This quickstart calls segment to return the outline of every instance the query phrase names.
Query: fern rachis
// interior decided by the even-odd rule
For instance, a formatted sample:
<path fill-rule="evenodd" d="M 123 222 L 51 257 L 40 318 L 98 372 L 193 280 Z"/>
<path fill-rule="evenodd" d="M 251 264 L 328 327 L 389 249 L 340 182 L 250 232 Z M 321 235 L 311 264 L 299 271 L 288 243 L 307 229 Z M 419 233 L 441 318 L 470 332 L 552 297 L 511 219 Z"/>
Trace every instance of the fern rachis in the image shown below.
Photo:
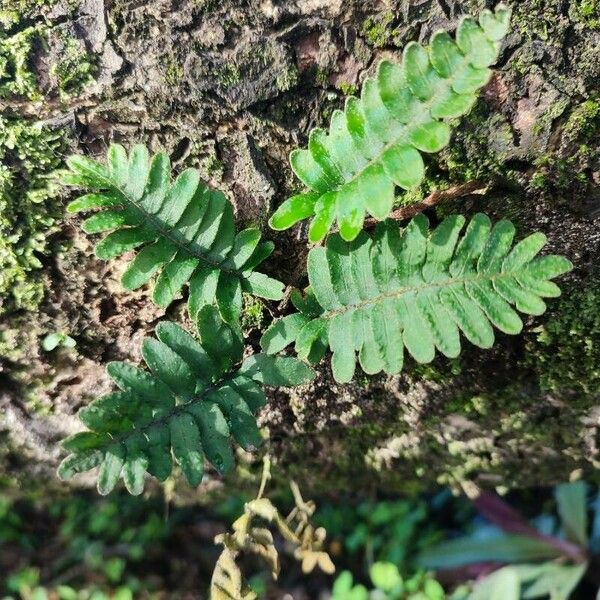
<path fill-rule="evenodd" d="M 250 228 L 236 234 L 232 208 L 223 194 L 208 188 L 200 180 L 196 169 L 186 169 L 171 183 L 169 158 L 163 153 L 158 153 L 150 160 L 147 149 L 141 145 L 133 146 L 129 159 L 121 146 L 114 144 L 108 150 L 107 167 L 82 156 L 71 157 L 68 162 L 71 172 L 63 176 L 66 183 L 91 188 L 97 190 L 74 201 L 68 207 L 69 212 L 102 209 L 82 223 L 87 233 L 111 232 L 95 247 L 99 258 L 109 259 L 122 253 L 143 246 L 122 276 L 122 284 L 129 289 L 135 289 L 145 284 L 158 273 L 152 297 L 159 305 L 168 306 L 187 282 L 190 288 L 189 305 L 192 318 L 204 304 L 217 303 L 223 318 L 230 323 L 237 323 L 242 307 L 242 291 L 250 292 L 262 297 L 276 300 L 282 297 L 283 284 L 253 270 L 273 252 L 272 242 L 260 242 L 260 231 Z"/>
<path fill-rule="evenodd" d="M 488 82 L 491 72 L 488 67 L 496 61 L 502 39 L 508 30 L 510 11 L 500 4 L 495 13 L 485 10 L 477 23 L 470 17 L 465 17 L 457 27 L 456 44 L 446 32 L 436 32 L 428 49 L 414 42 L 406 45 L 401 66 L 385 59 L 379 66 L 376 77 L 365 80 L 360 98 L 348 97 L 344 111 L 334 111 L 328 133 L 318 128 L 311 132 L 307 149 L 297 149 L 291 153 L 290 162 L 295 174 L 311 191 L 291 197 L 274 213 L 270 222 L 273 229 L 286 229 L 302 219 L 313 217 L 309 230 L 309 238 L 313 243 L 322 240 L 337 220 L 341 237 L 348 242 L 354 240 L 362 228 L 366 212 L 379 221 L 385 219 L 391 212 L 395 199 L 395 186 L 408 190 L 418 185 L 424 177 L 424 164 L 420 152 L 437 152 L 450 141 L 450 126 L 443 120 L 465 114 L 475 102 L 477 91 Z"/>
<path fill-rule="evenodd" d="M 64 447 L 72 453 L 61 462 L 58 475 L 67 480 L 76 473 L 99 466 L 98 489 L 101 494 L 110 493 L 121 475 L 129 492 L 137 495 L 143 491 L 145 471 L 163 481 L 172 472 L 172 454 L 191 485 L 198 485 L 203 478 L 205 457 L 222 473 L 232 469 L 234 461 L 229 439 L 233 437 L 245 450 L 255 449 L 262 440 L 253 414 L 267 401 L 260 385 L 291 386 L 309 382 L 314 376 L 313 370 L 298 359 L 257 354 L 242 360 L 243 344 L 236 331 L 221 320 L 214 306 L 205 306 L 198 312 L 198 324 L 201 335 L 200 342 L 176 324 L 168 321 L 160 323 L 156 330 L 158 339 L 148 338 L 143 341 L 142 353 L 149 372 L 124 362 L 110 363 L 106 370 L 119 389 L 94 401 L 79 412 L 80 418 L 90 430 L 75 435 L 63 442 Z"/>
<path fill-rule="evenodd" d="M 353 242 L 346 242 L 338 235 L 330 236 L 325 247 L 313 247 L 308 256 L 309 294 L 304 301 L 296 294 L 293 300 L 299 311 L 275 322 L 265 333 L 261 343 L 266 352 L 275 352 L 294 342 L 299 357 L 319 360 L 328 346 L 332 351 L 332 367 L 336 381 L 350 381 L 355 371 L 356 353 L 364 372 L 371 374 L 380 372 L 397 373 L 402 369 L 405 349 L 419 362 L 426 363 L 434 359 L 436 349 L 447 357 L 457 357 L 460 351 L 460 332 L 472 343 L 482 348 L 490 348 L 494 342 L 493 326 L 508 334 L 518 334 L 522 328 L 522 321 L 515 310 L 532 315 L 543 314 L 545 307 L 542 297 L 557 297 L 561 291 L 550 279 L 570 270 L 571 264 L 561 256 L 535 257 L 545 244 L 545 236 L 539 233 L 531 235 L 512 247 L 514 228 L 509 221 L 501 221 L 493 227 L 486 215 L 478 214 L 471 221 L 461 237 L 465 219 L 458 215 L 450 216 L 429 234 L 427 217 L 419 215 L 401 232 L 397 223 L 389 220 L 379 224 L 373 238 L 363 232 Z"/>

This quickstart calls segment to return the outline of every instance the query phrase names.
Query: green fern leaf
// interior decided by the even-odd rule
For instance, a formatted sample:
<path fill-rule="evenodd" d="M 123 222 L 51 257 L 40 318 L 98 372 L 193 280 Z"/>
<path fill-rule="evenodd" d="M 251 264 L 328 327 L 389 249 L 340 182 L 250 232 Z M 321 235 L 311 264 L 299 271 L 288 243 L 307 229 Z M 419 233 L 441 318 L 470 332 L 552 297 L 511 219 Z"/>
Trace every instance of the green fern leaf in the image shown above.
<path fill-rule="evenodd" d="M 432 361 L 437 350 L 448 357 L 457 357 L 460 351 L 460 333 L 476 346 L 489 349 L 494 343 L 494 327 L 508 334 L 518 334 L 523 326 L 517 311 L 531 315 L 541 315 L 546 307 L 542 297 L 557 297 L 561 292 L 551 279 L 570 270 L 573 265 L 561 256 L 536 257 L 547 240 L 542 233 L 534 233 L 512 247 L 515 230 L 510 221 L 500 221 L 493 228 L 487 216 L 477 213 L 461 235 L 466 220 L 460 215 L 450 216 L 429 233 L 427 217 L 418 214 L 402 232 L 396 222 L 389 220 L 379 224 L 372 238 L 363 231 L 353 242 L 344 241 L 339 235 L 330 236 L 325 247 L 313 247 L 308 257 L 309 294 L 303 302 L 294 301 L 299 312 L 274 322 L 263 336 L 260 344 L 265 352 L 275 352 L 294 342 L 298 356 L 311 360 L 321 357 L 327 345 L 333 353 L 331 361 L 334 378 L 340 382 L 348 382 L 354 374 L 357 354 L 362 369 L 369 374 L 381 372 L 397 373 L 402 369 L 405 349 L 419 363 Z"/>
<path fill-rule="evenodd" d="M 168 155 L 159 152 L 151 160 L 144 145 L 135 145 L 128 158 L 122 146 L 110 145 L 106 166 L 82 156 L 72 156 L 67 160 L 70 172 L 64 175 L 65 183 L 95 190 L 71 202 L 66 210 L 73 212 L 102 209 L 83 222 L 83 230 L 89 233 L 110 232 L 96 245 L 96 254 L 104 260 L 134 249 L 140 249 L 121 278 L 124 287 L 133 291 L 156 277 L 153 293 L 154 302 L 167 307 L 188 283 L 189 287 L 189 309 L 193 319 L 202 306 L 216 302 L 223 318 L 230 323 L 237 323 L 241 312 L 243 291 L 274 300 L 282 299 L 283 283 L 253 270 L 273 252 L 272 242 L 260 242 L 260 232 L 256 229 L 246 229 L 236 234 L 232 207 L 223 194 L 208 188 L 200 180 L 197 169 L 186 169 L 172 183 Z"/>
<path fill-rule="evenodd" d="M 500 4 L 494 13 L 487 10 L 482 13 L 478 24 L 470 17 L 464 18 L 458 26 L 455 42 L 446 32 L 436 32 L 428 49 L 412 41 L 405 48 L 401 65 L 385 60 L 380 63 L 376 77 L 367 79 L 363 85 L 360 99 L 353 97 L 347 99 L 344 111 L 334 110 L 328 134 L 323 129 L 314 129 L 309 136 L 308 149 L 294 149 L 289 159 L 296 176 L 311 190 L 287 200 L 271 217 L 270 226 L 277 230 L 287 229 L 302 219 L 313 217 L 309 230 L 309 241 L 317 242 L 323 239 L 337 220 L 341 237 L 348 242 L 354 240 L 361 231 L 366 212 L 379 221 L 385 219 L 391 212 L 395 199 L 395 186 L 407 190 L 419 185 L 424 176 L 424 165 L 421 152 L 430 153 L 439 151 L 449 143 L 451 127 L 443 120 L 466 114 L 475 102 L 478 90 L 488 82 L 491 74 L 489 67 L 496 61 L 501 42 L 509 27 L 510 10 Z"/>
<path fill-rule="evenodd" d="M 59 466 L 58 474 L 65 480 L 80 472 L 99 466 L 98 489 L 101 494 L 109 494 L 121 476 L 131 495 L 143 492 L 145 472 L 163 481 L 171 474 L 174 458 L 191 486 L 197 486 L 203 478 L 205 458 L 221 472 L 230 471 L 234 464 L 231 437 L 248 451 L 259 445 L 261 438 L 254 414 L 267 401 L 261 386 L 294 386 L 306 383 L 314 378 L 313 370 L 297 358 L 257 354 L 242 360 L 244 345 L 235 330 L 220 319 L 216 307 L 207 305 L 198 312 L 198 328 L 202 333 L 201 342 L 173 322 L 161 322 L 156 329 L 157 338 L 145 338 L 141 351 L 148 371 L 122 361 L 110 363 L 106 370 L 119 389 L 95 400 L 80 411 L 79 417 L 90 431 L 78 433 L 64 441 L 63 445 L 70 453 Z"/>

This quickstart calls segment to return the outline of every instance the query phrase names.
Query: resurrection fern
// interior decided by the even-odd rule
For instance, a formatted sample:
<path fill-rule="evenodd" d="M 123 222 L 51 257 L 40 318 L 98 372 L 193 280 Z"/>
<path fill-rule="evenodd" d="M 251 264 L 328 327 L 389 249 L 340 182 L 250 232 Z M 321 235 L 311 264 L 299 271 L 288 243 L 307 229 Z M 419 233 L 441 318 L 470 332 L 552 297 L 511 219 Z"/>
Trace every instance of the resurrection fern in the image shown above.
<path fill-rule="evenodd" d="M 546 243 L 543 233 L 534 233 L 512 247 L 515 228 L 509 221 L 501 220 L 492 229 L 489 217 L 477 213 L 461 235 L 466 219 L 458 214 L 448 217 L 430 233 L 425 215 L 416 216 L 403 231 L 391 219 L 379 224 L 372 238 L 363 231 L 353 242 L 346 242 L 337 234 L 330 237 L 325 247 L 315 247 L 308 254 L 309 289 L 305 298 L 297 294 L 292 298 L 299 312 L 276 321 L 264 334 L 261 342 L 264 352 L 277 352 L 294 341 L 298 356 L 314 361 L 319 360 L 329 345 L 333 353 L 331 361 L 334 378 L 340 382 L 350 381 L 354 373 L 357 353 L 361 367 L 368 375 L 380 372 L 397 373 L 403 368 L 404 347 L 417 362 L 426 363 L 433 360 L 436 349 L 448 357 L 457 357 L 460 351 L 460 332 L 472 343 L 482 348 L 490 348 L 494 342 L 493 326 L 508 334 L 518 334 L 524 325 L 512 305 L 520 312 L 531 315 L 541 315 L 547 307 L 541 298 L 560 296 L 560 289 L 550 279 L 570 270 L 572 265 L 566 258 L 558 256 L 535 257 Z"/>
<path fill-rule="evenodd" d="M 261 385 L 292 386 L 308 382 L 315 376 L 313 370 L 297 358 L 255 354 L 242 361 L 243 343 L 234 329 L 221 320 L 215 306 L 204 306 L 198 313 L 198 328 L 201 334 L 200 342 L 176 324 L 165 320 L 155 328 L 158 339 L 146 338 L 141 348 L 149 372 L 126 362 L 112 362 L 106 370 L 120 390 L 99 398 L 79 411 L 80 420 L 90 429 L 64 440 L 63 445 L 71 454 L 64 459 L 57 472 L 62 479 L 69 479 L 75 474 L 99 466 L 98 491 L 103 495 L 111 492 L 121 475 L 130 494 L 143 492 L 145 471 L 162 481 L 171 474 L 172 454 L 191 485 L 197 486 L 203 478 L 205 457 L 221 472 L 228 472 L 235 462 L 229 440 L 232 436 L 246 451 L 255 448 L 261 441 L 254 414 L 266 401 Z"/>
<path fill-rule="evenodd" d="M 109 147 L 106 166 L 83 156 L 73 156 L 67 161 L 71 171 L 64 176 L 65 183 L 93 189 L 93 193 L 82 196 L 68 205 L 68 212 L 75 212 L 98 208 L 103 209 L 84 221 L 83 228 L 87 233 L 110 231 L 96 246 L 97 257 L 108 259 L 142 246 L 122 277 L 122 284 L 132 291 L 146 283 L 158 273 L 153 291 L 153 301 L 162 306 L 168 306 L 188 282 L 189 288 L 189 310 L 193 319 L 202 306 L 216 302 L 224 320 L 233 324 L 238 323 L 242 307 L 242 291 L 249 292 L 261 297 L 276 300 L 282 298 L 283 284 L 253 270 L 273 252 L 273 242 L 260 242 L 260 230 L 251 228 L 236 233 L 232 207 L 223 193 L 209 189 L 201 180 L 196 169 L 186 169 L 172 183 L 169 157 L 162 151 L 151 159 L 145 146 L 135 145 L 128 158 L 122 146 L 114 144 Z"/>
<path fill-rule="evenodd" d="M 323 239 L 337 220 L 342 239 L 353 241 L 361 231 L 366 212 L 379 221 L 385 219 L 391 212 L 395 198 L 395 185 L 407 190 L 418 185 L 424 177 L 424 165 L 421 152 L 431 153 L 439 151 L 450 142 L 450 125 L 443 120 L 466 114 L 475 102 L 478 90 L 488 82 L 491 74 L 489 67 L 497 60 L 500 44 L 509 27 L 510 10 L 500 4 L 494 13 L 488 10 L 482 12 L 478 25 L 472 17 L 463 18 L 456 31 L 456 42 L 444 31 L 435 33 L 428 49 L 413 41 L 405 47 L 401 65 L 384 59 L 380 64 L 376 76 L 364 82 L 360 99 L 351 96 L 347 99 L 344 111 L 334 111 L 328 133 L 318 128 L 311 132 L 307 149 L 296 149 L 291 153 L 290 162 L 294 172 L 310 191 L 289 198 L 272 216 L 270 223 L 275 230 L 287 229 L 302 219 L 313 217 L 309 229 L 309 241 L 317 242 Z"/>

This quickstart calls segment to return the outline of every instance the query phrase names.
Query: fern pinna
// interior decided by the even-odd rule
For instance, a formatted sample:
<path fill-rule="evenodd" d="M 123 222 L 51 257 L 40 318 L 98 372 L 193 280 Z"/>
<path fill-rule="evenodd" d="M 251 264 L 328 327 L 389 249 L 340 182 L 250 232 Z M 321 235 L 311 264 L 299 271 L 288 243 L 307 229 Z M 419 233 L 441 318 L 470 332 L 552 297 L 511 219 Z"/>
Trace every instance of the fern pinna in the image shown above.
<path fill-rule="evenodd" d="M 372 237 L 363 231 L 353 242 L 344 241 L 340 235 L 330 236 L 325 247 L 312 248 L 308 257 L 309 294 L 303 297 L 297 293 L 292 298 L 299 312 L 276 321 L 264 334 L 261 342 L 264 352 L 277 352 L 294 341 L 298 356 L 315 361 L 320 359 L 328 346 L 333 352 L 331 361 L 334 378 L 340 382 L 348 382 L 354 374 L 357 353 L 361 367 L 368 375 L 380 372 L 397 373 L 402 369 L 405 349 L 417 362 L 426 363 L 433 360 L 436 349 L 448 357 L 457 357 L 460 351 L 460 331 L 472 343 L 482 348 L 490 348 L 494 342 L 493 326 L 508 334 L 518 334 L 524 325 L 514 308 L 525 314 L 541 315 L 546 307 L 542 297 L 557 297 L 561 291 L 550 279 L 570 270 L 572 265 L 566 258 L 559 256 L 535 257 L 547 242 L 543 233 L 534 233 L 512 247 L 515 230 L 510 221 L 502 220 L 492 227 L 489 218 L 482 214 L 476 214 L 461 235 L 466 219 L 458 214 L 448 217 L 430 233 L 425 215 L 416 216 L 402 232 L 396 222 L 388 220 L 378 225 Z"/>
<path fill-rule="evenodd" d="M 488 82 L 491 72 L 488 67 L 496 61 L 501 43 L 509 28 L 510 10 L 500 4 L 493 13 L 487 9 L 480 15 L 479 26 L 473 18 L 467 17 L 458 25 L 455 43 L 447 32 L 441 31 L 434 35 L 428 49 L 413 41 L 406 46 L 401 65 L 385 60 L 380 63 L 376 77 L 367 79 L 363 85 L 360 99 L 351 96 L 347 99 L 344 111 L 334 111 L 328 133 L 318 128 L 311 132 L 307 149 L 296 149 L 291 153 L 290 162 L 294 173 L 311 190 L 290 198 L 271 216 L 270 225 L 277 230 L 289 228 L 300 220 L 312 217 L 309 232 L 310 242 L 317 242 L 323 239 L 337 220 L 341 237 L 348 242 L 354 240 L 361 231 L 366 212 L 379 221 L 385 219 L 391 212 L 395 199 L 395 185 L 406 190 L 417 186 L 424 178 L 424 165 L 421 152 L 437 152 L 449 143 L 450 125 L 443 120 L 466 114 L 475 102 L 478 90 Z"/>
<path fill-rule="evenodd" d="M 99 466 L 98 491 L 102 494 L 110 493 L 121 475 L 130 494 L 139 494 L 143 491 L 145 471 L 162 481 L 171 474 L 173 455 L 190 484 L 196 487 L 203 478 L 205 457 L 221 472 L 228 472 L 234 464 L 230 436 L 247 450 L 257 447 L 262 440 L 253 414 L 267 401 L 261 386 L 296 386 L 314 379 L 314 370 L 296 358 L 256 354 L 242 360 L 244 345 L 236 330 L 221 320 L 216 307 L 206 305 L 198 313 L 198 328 L 201 333 L 200 342 L 175 323 L 164 321 L 155 328 L 158 339 L 145 338 L 141 352 L 149 371 L 124 362 L 112 362 L 106 370 L 120 390 L 101 397 L 79 411 L 80 420 L 90 429 L 65 439 L 63 445 L 70 453 L 59 466 L 59 477 L 69 479 L 75 474 Z"/>
<path fill-rule="evenodd" d="M 145 145 L 135 145 L 128 158 L 123 146 L 112 144 L 108 151 L 107 166 L 82 156 L 72 156 L 67 161 L 71 171 L 64 175 L 64 182 L 96 190 L 70 203 L 67 210 L 74 212 L 98 208 L 103 209 L 84 221 L 83 230 L 89 233 L 111 231 L 95 248 L 99 258 L 108 259 L 138 247 L 143 246 L 122 276 L 122 285 L 131 290 L 141 287 L 159 272 L 153 291 L 154 302 L 167 307 L 181 291 L 185 284 L 189 283 L 189 308 L 192 319 L 202 306 L 216 302 L 224 320 L 236 324 L 242 309 L 242 292 L 246 291 L 265 298 L 277 300 L 282 298 L 283 283 L 253 270 L 273 252 L 273 242 L 260 242 L 260 230 L 251 228 L 236 233 L 232 207 L 224 195 L 207 187 L 201 182 L 197 169 L 186 169 L 171 183 L 170 160 L 164 152 L 157 153 L 151 160 Z"/>

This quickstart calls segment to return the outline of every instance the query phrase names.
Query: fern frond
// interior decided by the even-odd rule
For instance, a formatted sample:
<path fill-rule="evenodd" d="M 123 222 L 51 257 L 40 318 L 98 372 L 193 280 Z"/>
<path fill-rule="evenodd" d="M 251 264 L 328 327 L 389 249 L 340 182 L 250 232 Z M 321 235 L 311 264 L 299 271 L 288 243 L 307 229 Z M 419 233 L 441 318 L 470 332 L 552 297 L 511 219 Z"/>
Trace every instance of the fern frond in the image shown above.
<path fill-rule="evenodd" d="M 508 29 L 511 10 L 500 4 L 494 13 L 488 10 L 482 12 L 478 25 L 472 17 L 465 17 L 458 26 L 455 43 L 447 32 L 441 31 L 434 35 L 428 48 L 412 42 L 405 47 L 401 65 L 387 60 L 380 63 L 376 77 L 367 79 L 363 85 L 360 99 L 351 96 L 347 99 L 344 111 L 334 111 L 328 133 L 318 128 L 311 132 L 307 149 L 295 149 L 289 158 L 293 171 L 310 191 L 291 197 L 272 215 L 270 222 L 272 228 L 279 230 L 289 228 L 300 220 L 312 217 L 309 232 L 310 242 L 317 242 L 323 239 L 337 220 L 341 237 L 348 242 L 354 240 L 362 228 L 366 212 L 379 221 L 388 218 L 394 203 L 396 186 L 406 190 L 416 187 L 424 178 L 424 165 L 421 152 L 431 153 L 439 151 L 450 142 L 450 126 L 443 120 L 466 114 L 475 102 L 478 90 L 488 82 L 491 72 L 488 67 L 496 61 L 501 42 Z"/>
<path fill-rule="evenodd" d="M 98 489 L 101 494 L 110 493 L 121 475 L 130 494 L 143 492 L 145 471 L 162 481 L 171 474 L 173 455 L 191 485 L 197 486 L 203 478 L 205 457 L 222 473 L 233 468 L 234 458 L 230 443 L 231 437 L 247 450 L 257 447 L 262 440 L 253 414 L 267 401 L 261 386 L 294 386 L 313 380 L 314 371 L 296 358 L 257 354 L 242 360 L 243 344 L 236 331 L 221 320 L 216 307 L 205 306 L 198 312 L 198 327 L 201 334 L 200 342 L 173 322 L 161 322 L 156 329 L 157 339 L 147 338 L 143 341 L 142 354 L 149 371 L 125 362 L 112 362 L 106 370 L 119 389 L 94 401 L 79 412 L 80 420 L 90 429 L 64 440 L 63 446 L 72 453 L 61 462 L 58 473 L 62 479 L 69 479 L 75 474 L 99 466 Z"/>
<path fill-rule="evenodd" d="M 327 346 L 332 350 L 332 371 L 337 382 L 348 382 L 354 374 L 357 354 L 362 369 L 370 375 L 380 372 L 397 373 L 402 369 L 405 349 L 417 362 L 426 363 L 432 361 L 437 350 L 448 357 L 457 357 L 460 351 L 460 332 L 472 343 L 482 348 L 490 348 L 494 342 L 493 326 L 508 334 L 518 334 L 524 326 L 515 309 L 528 315 L 541 315 L 546 307 L 542 298 L 560 296 L 560 289 L 549 280 L 570 270 L 572 265 L 566 258 L 559 256 L 535 257 L 547 242 L 543 233 L 534 233 L 512 247 L 515 228 L 509 221 L 502 220 L 492 228 L 489 217 L 477 213 L 461 236 L 465 220 L 460 214 L 448 217 L 430 233 L 425 215 L 416 216 L 403 231 L 391 220 L 379 223 L 373 237 L 362 231 L 353 242 L 346 242 L 338 235 L 330 236 L 325 247 L 314 247 L 308 255 L 309 296 L 299 304 L 297 295 L 295 304 L 300 311 L 275 322 L 265 333 L 260 343 L 265 352 L 275 352 L 294 342 L 297 354 L 304 358 L 319 358 Z"/>
<path fill-rule="evenodd" d="M 168 306 L 188 282 L 189 288 L 189 308 L 192 319 L 203 305 L 216 302 L 225 321 L 236 324 L 242 310 L 242 291 L 273 300 L 282 299 L 283 283 L 253 270 L 273 252 L 273 242 L 260 242 L 260 232 L 256 229 L 246 229 L 236 234 L 232 207 L 224 195 L 207 187 L 201 182 L 197 169 L 186 169 L 172 183 L 169 157 L 161 151 L 151 159 L 145 146 L 135 145 L 128 158 L 123 146 L 115 144 L 109 147 L 106 166 L 83 156 L 71 156 L 67 162 L 71 171 L 64 176 L 65 183 L 95 190 L 68 204 L 68 212 L 102 209 L 82 223 L 86 233 L 110 232 L 96 245 L 96 254 L 103 259 L 109 259 L 132 249 L 141 248 L 122 276 L 122 283 L 129 290 L 137 289 L 157 275 L 153 291 L 153 301 L 162 306 Z"/>

